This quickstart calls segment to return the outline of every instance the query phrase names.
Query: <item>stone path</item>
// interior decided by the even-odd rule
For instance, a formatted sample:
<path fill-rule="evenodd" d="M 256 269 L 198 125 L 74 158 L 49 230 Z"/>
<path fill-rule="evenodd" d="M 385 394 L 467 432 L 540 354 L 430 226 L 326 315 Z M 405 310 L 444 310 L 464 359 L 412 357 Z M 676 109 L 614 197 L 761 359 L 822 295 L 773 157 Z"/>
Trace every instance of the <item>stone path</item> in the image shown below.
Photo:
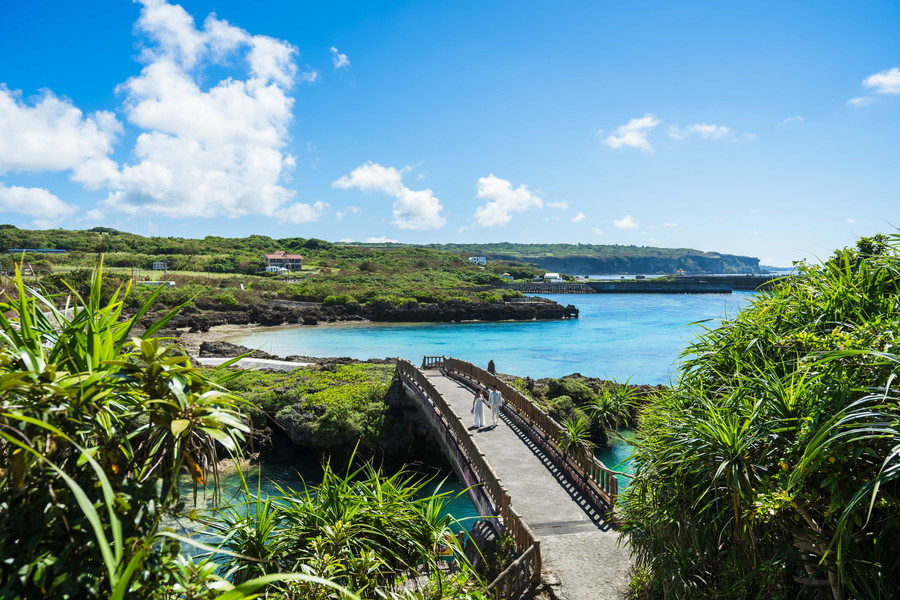
<path fill-rule="evenodd" d="M 631 564 L 628 549 L 618 543 L 619 536 L 584 500 L 552 463 L 511 421 L 504 417 L 497 428 L 470 429 L 476 443 L 513 498 L 513 507 L 522 515 L 536 537 L 540 539 L 545 580 L 551 583 L 559 582 L 556 592 L 560 600 L 620 600 L 625 598 L 627 589 L 627 572 Z M 458 382 L 433 371 L 426 371 L 427 376 L 464 423 L 472 424 L 472 393 Z"/>

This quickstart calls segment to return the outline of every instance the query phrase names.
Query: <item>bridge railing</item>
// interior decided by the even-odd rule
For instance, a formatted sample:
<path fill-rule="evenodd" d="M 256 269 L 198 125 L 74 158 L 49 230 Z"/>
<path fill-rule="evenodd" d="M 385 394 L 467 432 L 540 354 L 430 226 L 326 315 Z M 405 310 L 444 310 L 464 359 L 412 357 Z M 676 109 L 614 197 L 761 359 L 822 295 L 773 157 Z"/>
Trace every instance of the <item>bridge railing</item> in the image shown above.
<path fill-rule="evenodd" d="M 445 356 L 424 356 L 422 363 L 422 369 L 439 369 L 443 368 L 444 364 Z"/>
<path fill-rule="evenodd" d="M 544 411 L 517 390 L 496 376 L 468 362 L 453 358 L 443 358 L 444 371 L 459 374 L 473 383 L 486 387 L 493 387 L 501 392 L 506 403 L 504 408 L 511 410 L 541 438 L 534 441 L 543 445 L 575 474 L 575 485 L 580 484 L 585 492 L 613 508 L 618 492 L 618 481 L 614 473 L 591 454 L 581 453 L 567 453 L 562 450 L 562 427 Z"/>
<path fill-rule="evenodd" d="M 519 558 L 489 585 L 489 589 L 496 599 L 514 595 L 539 579 L 541 568 L 540 542 L 533 534 L 522 516 L 512 508 L 510 494 L 476 445 L 466 426 L 456 415 L 444 398 L 422 372 L 406 360 L 397 360 L 397 374 L 413 388 L 419 400 L 426 403 L 428 409 L 441 416 L 440 420 L 464 458 L 472 475 L 489 499 L 495 516 L 499 516 L 505 529 L 511 535 Z"/>

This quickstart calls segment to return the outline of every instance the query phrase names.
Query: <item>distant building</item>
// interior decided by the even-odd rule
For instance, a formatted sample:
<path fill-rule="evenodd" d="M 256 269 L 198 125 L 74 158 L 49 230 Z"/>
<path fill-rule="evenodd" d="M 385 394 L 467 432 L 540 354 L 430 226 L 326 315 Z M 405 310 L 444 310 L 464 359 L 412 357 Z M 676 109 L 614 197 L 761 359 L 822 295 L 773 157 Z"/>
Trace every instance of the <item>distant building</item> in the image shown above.
<path fill-rule="evenodd" d="M 273 265 L 265 267 L 265 272 L 269 273 L 284 274 L 291 272 L 286 268 Z"/>
<path fill-rule="evenodd" d="M 514 277 L 510 274 L 508 273 L 504 273 L 500 275 L 501 278 L 507 280 L 512 280 L 513 278 Z"/>
<path fill-rule="evenodd" d="M 160 270 L 167 271 L 167 262 L 165 261 L 154 261 L 152 264 L 152 270 Z"/>
<path fill-rule="evenodd" d="M 270 270 L 271 267 L 282 268 L 289 271 L 298 270 L 302 270 L 302 262 L 305 258 L 301 255 L 293 254 L 288 254 L 283 251 L 278 251 L 274 253 L 266 255 L 267 268 L 266 272 L 277 272 L 277 270 Z"/>
<path fill-rule="evenodd" d="M 560 273 L 554 273 L 545 273 L 543 278 L 544 282 L 551 283 L 558 283 L 563 281 L 559 274 Z"/>
<path fill-rule="evenodd" d="M 468 258 L 469 261 L 477 265 L 482 266 L 486 265 L 487 263 L 487 258 L 483 256 L 473 256 Z"/>

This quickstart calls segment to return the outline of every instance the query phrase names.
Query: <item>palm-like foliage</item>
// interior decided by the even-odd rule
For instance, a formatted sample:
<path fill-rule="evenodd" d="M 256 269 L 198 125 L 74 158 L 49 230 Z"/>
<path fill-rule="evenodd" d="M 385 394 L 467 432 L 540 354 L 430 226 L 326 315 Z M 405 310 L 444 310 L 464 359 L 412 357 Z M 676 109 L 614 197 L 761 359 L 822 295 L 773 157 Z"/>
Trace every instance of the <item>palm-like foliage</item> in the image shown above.
<path fill-rule="evenodd" d="M 421 592 L 438 598 L 449 597 L 477 579 L 450 527 L 454 520 L 446 511 L 446 505 L 452 498 L 448 492 L 422 493 L 427 480 L 402 472 L 387 476 L 368 464 L 340 476 L 326 463 L 321 484 L 300 490 L 280 489 L 277 497 L 252 497 L 246 505 L 218 512 L 214 527 L 224 539 L 223 547 L 238 555 L 222 557 L 225 568 L 235 582 L 259 576 L 263 572 L 299 571 L 337 581 L 364 597 L 380 597 L 400 591 L 408 581 L 423 577 L 427 582 Z M 276 587 L 289 598 L 326 598 L 329 591 L 313 583 L 301 582 Z M 443 571 L 436 550 L 439 545 L 448 548 L 460 569 L 457 577 L 449 579 Z"/>
<path fill-rule="evenodd" d="M 582 416 L 577 416 L 573 418 L 565 419 L 561 424 L 560 438 L 558 442 L 560 447 L 563 451 L 564 457 L 569 453 L 580 455 L 591 453 L 595 447 L 591 439 L 590 422 Z"/>
<path fill-rule="evenodd" d="M 19 276 L 16 296 L 0 303 L 0 504 L 0 555 L 8 558 L 0 563 L 0 596 L 108 597 L 152 589 L 151 583 L 165 576 L 164 562 L 178 546 L 155 537 L 163 514 L 178 500 L 173 483 L 185 465 L 198 484 L 214 466 L 215 442 L 234 450 L 246 428 L 237 410 L 237 402 L 191 367 L 183 354 L 153 337 L 171 314 L 134 336 L 135 326 L 148 309 L 146 305 L 130 318 L 122 316 L 122 300 L 128 289 L 115 291 L 108 300 L 101 297 L 102 270 L 98 268 L 88 296 L 72 291 L 69 309 L 58 309 L 53 299 L 26 287 Z"/>
<path fill-rule="evenodd" d="M 804 267 L 800 276 L 757 298 L 749 309 L 704 335 L 689 349 L 677 387 L 659 397 L 642 413 L 635 460 L 637 475 L 620 499 L 625 530 L 640 563 L 650 568 L 651 584 L 663 597 L 765 598 L 783 596 L 850 598 L 891 598 L 900 585 L 900 559 L 896 550 L 900 521 L 900 410 L 893 388 L 897 368 L 896 335 L 900 321 L 900 259 L 896 237 L 877 246 L 878 252 L 842 251 L 820 268 Z"/>

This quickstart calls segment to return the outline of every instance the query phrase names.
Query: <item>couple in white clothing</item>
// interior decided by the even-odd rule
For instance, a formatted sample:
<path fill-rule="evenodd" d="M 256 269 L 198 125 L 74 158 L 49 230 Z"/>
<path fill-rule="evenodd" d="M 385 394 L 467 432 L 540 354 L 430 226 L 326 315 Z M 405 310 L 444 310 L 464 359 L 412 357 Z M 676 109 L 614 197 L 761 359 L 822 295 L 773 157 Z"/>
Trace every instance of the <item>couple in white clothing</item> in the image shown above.
<path fill-rule="evenodd" d="M 480 428 L 486 426 L 485 409 L 485 405 L 490 409 L 491 415 L 492 425 L 497 426 L 499 419 L 499 410 L 503 402 L 502 394 L 496 389 L 491 389 L 486 392 L 483 389 L 479 388 L 474 397 L 472 411 L 474 415 L 474 428 Z"/>

